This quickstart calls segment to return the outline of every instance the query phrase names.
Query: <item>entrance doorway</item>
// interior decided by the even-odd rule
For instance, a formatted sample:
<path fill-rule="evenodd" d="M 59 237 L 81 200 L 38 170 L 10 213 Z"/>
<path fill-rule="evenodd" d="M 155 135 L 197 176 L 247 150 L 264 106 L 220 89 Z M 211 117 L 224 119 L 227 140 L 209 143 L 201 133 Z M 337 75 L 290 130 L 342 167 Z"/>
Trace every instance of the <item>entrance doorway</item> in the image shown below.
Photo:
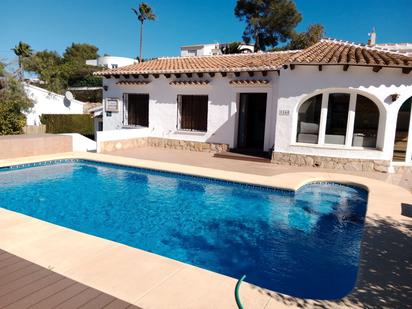
<path fill-rule="evenodd" d="M 406 152 L 408 141 L 408 135 L 410 123 L 411 113 L 411 109 L 412 97 L 403 103 L 398 113 L 395 136 L 393 157 L 393 161 L 398 162 L 404 162 L 406 159 Z"/>
<path fill-rule="evenodd" d="M 263 153 L 264 145 L 266 110 L 267 93 L 241 93 L 239 100 L 238 136 L 237 145 L 237 150 L 240 150 L 241 152 L 253 154 L 254 153 Z"/>

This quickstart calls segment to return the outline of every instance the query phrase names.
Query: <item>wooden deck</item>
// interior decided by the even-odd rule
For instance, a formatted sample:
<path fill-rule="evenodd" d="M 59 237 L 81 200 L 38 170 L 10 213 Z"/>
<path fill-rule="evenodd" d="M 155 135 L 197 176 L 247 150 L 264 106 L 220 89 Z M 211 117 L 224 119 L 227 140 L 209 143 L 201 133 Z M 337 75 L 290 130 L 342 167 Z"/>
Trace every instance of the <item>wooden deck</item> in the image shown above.
<path fill-rule="evenodd" d="M 0 249 L 0 308 L 14 309 L 33 308 L 39 308 L 43 309 L 54 308 L 65 308 L 69 309 L 76 308 L 101 308 L 110 309 L 139 308 L 102 292 L 84 285 L 40 266 L 18 257 Z"/>

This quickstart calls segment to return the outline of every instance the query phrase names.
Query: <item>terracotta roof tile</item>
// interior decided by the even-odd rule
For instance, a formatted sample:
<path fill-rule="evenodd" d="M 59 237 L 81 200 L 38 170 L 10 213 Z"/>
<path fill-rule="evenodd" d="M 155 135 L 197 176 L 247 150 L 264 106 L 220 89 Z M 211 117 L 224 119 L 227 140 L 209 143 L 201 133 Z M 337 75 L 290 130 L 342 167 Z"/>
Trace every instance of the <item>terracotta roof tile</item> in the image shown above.
<path fill-rule="evenodd" d="M 229 72 L 264 71 L 280 69 L 284 64 L 289 62 L 299 51 L 287 51 L 283 52 L 254 53 L 248 54 L 224 55 L 183 57 L 160 58 L 115 69 L 100 71 L 95 73 L 95 75 L 110 75 L 133 74 L 162 74 L 185 73 Z"/>
<path fill-rule="evenodd" d="M 345 64 L 367 66 L 409 67 L 412 67 L 412 58 L 400 53 L 384 50 L 380 48 L 376 48 L 363 45 L 359 45 L 352 43 L 327 39 L 323 39 L 318 43 L 300 52 L 294 56 L 291 62 L 293 64 Z"/>
<path fill-rule="evenodd" d="M 123 85 L 127 86 L 132 85 L 146 85 L 150 83 L 150 81 L 127 81 L 123 80 L 116 83 L 118 85 Z"/>
<path fill-rule="evenodd" d="M 318 43 L 304 50 L 298 51 L 273 52 L 229 55 L 160 58 L 115 69 L 100 71 L 93 74 L 103 76 L 129 74 L 135 75 L 142 74 L 169 74 L 192 73 L 237 72 L 278 70 L 284 65 L 292 64 L 301 65 L 348 65 L 371 66 L 381 66 L 407 68 L 412 68 L 412 57 L 400 53 L 362 45 L 346 42 L 327 39 L 323 39 Z"/>
<path fill-rule="evenodd" d="M 251 79 L 247 80 L 231 80 L 229 83 L 230 85 L 235 86 L 264 86 L 269 84 L 269 81 L 267 80 L 254 80 Z"/>
<path fill-rule="evenodd" d="M 209 81 L 207 80 L 188 80 L 186 81 L 172 81 L 169 83 L 170 85 L 179 86 L 205 86 L 209 84 Z"/>

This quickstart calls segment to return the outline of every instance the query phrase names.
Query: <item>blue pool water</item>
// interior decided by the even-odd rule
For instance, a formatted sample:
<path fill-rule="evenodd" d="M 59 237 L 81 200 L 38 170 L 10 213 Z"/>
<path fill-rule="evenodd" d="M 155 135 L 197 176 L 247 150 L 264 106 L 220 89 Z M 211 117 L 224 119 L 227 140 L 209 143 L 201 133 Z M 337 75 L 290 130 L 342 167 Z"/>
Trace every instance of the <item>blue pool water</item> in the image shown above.
<path fill-rule="evenodd" d="M 248 282 L 276 291 L 299 297 L 322 299 L 336 299 L 344 296 L 353 288 L 357 274 L 360 244 L 366 209 L 367 193 L 363 189 L 330 183 L 316 183 L 305 186 L 295 193 L 285 191 L 168 173 L 81 161 L 68 161 L 60 163 L 53 162 L 29 168 L 11 169 L 6 168 L 0 169 L 0 207 L 15 211 L 53 223 L 148 251 L 236 278 L 246 274 Z"/>

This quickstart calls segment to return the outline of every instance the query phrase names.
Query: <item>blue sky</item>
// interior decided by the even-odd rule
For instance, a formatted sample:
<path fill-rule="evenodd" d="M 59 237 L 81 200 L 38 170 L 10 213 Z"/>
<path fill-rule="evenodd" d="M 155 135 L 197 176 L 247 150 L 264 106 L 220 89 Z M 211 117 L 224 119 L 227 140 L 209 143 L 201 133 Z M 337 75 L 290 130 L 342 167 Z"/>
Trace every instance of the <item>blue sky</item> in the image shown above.
<path fill-rule="evenodd" d="M 61 53 L 73 42 L 78 42 L 95 44 L 100 50 L 100 54 L 108 54 L 121 56 L 136 57 L 138 50 L 138 38 L 139 30 L 136 18 L 130 8 L 137 5 L 140 1 L 126 0 L 10 0 L 1 0 L 2 14 L 0 21 L 0 58 L 9 62 L 14 58 L 10 49 L 21 40 L 30 44 L 34 50 L 55 50 Z M 146 22 L 144 44 L 144 57 L 171 56 L 179 54 L 179 46 L 200 43 L 224 42 L 241 40 L 244 24 L 236 19 L 233 12 L 236 0 L 146 0 L 153 8 L 158 18 L 155 22 Z M 378 35 L 378 42 L 412 42 L 411 0 L 348 0 L 344 1 L 320 0 L 296 0 L 297 8 L 304 16 L 297 30 L 303 30 L 311 23 L 321 23 L 326 27 L 326 36 L 362 43 L 366 42 L 371 28 L 375 25 Z"/>

